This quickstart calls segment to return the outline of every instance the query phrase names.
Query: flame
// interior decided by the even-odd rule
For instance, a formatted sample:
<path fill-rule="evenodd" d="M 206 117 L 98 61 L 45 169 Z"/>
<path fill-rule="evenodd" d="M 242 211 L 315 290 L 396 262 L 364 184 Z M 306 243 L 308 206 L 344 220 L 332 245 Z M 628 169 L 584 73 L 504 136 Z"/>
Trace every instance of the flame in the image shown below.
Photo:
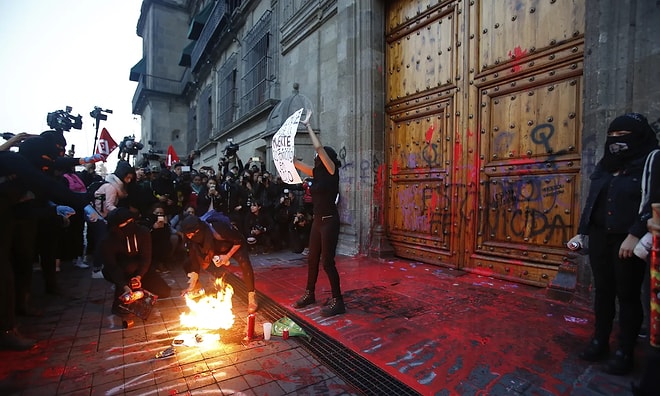
<path fill-rule="evenodd" d="M 183 327 L 198 329 L 216 330 L 221 329 L 229 329 L 233 326 L 234 320 L 234 315 L 232 311 L 232 297 L 234 292 L 232 286 L 225 283 L 221 278 L 215 279 L 215 287 L 217 291 L 215 295 L 211 294 L 206 294 L 198 299 L 194 299 L 187 295 L 185 297 L 190 312 L 180 314 L 180 322 Z"/>

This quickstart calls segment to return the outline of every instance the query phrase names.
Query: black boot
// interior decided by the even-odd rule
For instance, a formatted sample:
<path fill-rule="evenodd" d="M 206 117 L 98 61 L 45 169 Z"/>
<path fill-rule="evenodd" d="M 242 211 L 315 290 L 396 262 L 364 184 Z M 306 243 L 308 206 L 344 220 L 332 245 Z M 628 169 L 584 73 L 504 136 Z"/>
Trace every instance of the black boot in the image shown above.
<path fill-rule="evenodd" d="M 618 349 L 615 353 L 613 357 L 607 362 L 607 366 L 605 370 L 608 374 L 621 376 L 629 374 L 633 370 L 634 366 L 634 359 L 632 351 L 626 353 L 623 349 Z"/>
<path fill-rule="evenodd" d="M 579 358 L 586 361 L 595 362 L 604 360 L 608 358 L 609 354 L 609 344 L 596 339 L 592 339 L 588 347 L 579 354 Z"/>
<path fill-rule="evenodd" d="M 342 314 L 346 312 L 342 296 L 337 298 L 330 299 L 329 304 L 323 308 L 322 308 L 320 312 L 322 316 L 327 317 L 333 316 L 338 314 Z"/>
<path fill-rule="evenodd" d="M 28 350 L 34 347 L 36 343 L 36 341 L 23 337 L 15 328 L 10 330 L 0 331 L 0 350 L 10 350 L 21 351 Z"/>
<path fill-rule="evenodd" d="M 296 301 L 293 305 L 294 308 L 302 308 L 307 306 L 316 302 L 314 292 L 309 290 L 306 290 L 302 297 Z"/>

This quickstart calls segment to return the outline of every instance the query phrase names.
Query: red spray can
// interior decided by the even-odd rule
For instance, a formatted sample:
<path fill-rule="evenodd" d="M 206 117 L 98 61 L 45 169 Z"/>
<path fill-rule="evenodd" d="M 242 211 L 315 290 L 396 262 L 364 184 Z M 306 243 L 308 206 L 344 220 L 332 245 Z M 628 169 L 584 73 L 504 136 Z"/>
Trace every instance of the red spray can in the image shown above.
<path fill-rule="evenodd" d="M 282 336 L 284 340 L 287 340 L 289 337 L 289 330 L 290 329 L 286 328 L 282 330 Z"/>
<path fill-rule="evenodd" d="M 249 314 L 247 320 L 247 339 L 250 340 L 254 337 L 255 323 L 255 314 Z"/>

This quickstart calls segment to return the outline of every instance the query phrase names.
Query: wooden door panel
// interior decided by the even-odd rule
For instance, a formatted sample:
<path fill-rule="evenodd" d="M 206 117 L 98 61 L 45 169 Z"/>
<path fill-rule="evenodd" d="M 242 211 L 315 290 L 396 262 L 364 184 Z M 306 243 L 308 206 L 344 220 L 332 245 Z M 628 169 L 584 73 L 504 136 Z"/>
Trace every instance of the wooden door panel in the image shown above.
<path fill-rule="evenodd" d="M 452 9 L 448 9 L 444 12 L 435 13 L 424 19 L 423 24 L 415 24 L 414 28 L 400 29 L 388 38 L 387 69 L 389 80 L 387 87 L 387 94 L 390 101 L 412 96 L 448 84 L 453 85 L 455 69 L 454 38 L 455 27 Z"/>
<path fill-rule="evenodd" d="M 576 0 L 543 1 L 533 0 L 483 0 L 475 3 L 478 7 L 478 20 L 479 50 L 477 69 L 481 71 L 507 63 L 515 65 L 530 54 L 551 49 L 562 43 L 569 42 L 584 34 L 584 1 Z"/>

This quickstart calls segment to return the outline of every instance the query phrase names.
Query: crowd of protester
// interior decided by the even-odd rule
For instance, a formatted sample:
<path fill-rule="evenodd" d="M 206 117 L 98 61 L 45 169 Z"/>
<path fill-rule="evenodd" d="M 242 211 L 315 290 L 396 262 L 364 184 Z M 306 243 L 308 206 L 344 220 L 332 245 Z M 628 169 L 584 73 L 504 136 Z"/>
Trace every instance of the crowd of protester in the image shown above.
<path fill-rule="evenodd" d="M 34 269 L 38 267 L 43 277 L 44 292 L 51 295 L 67 294 L 59 288 L 57 272 L 63 264 L 83 269 L 92 268 L 92 277 L 106 280 L 116 285 L 116 294 L 123 293 L 135 284 L 153 284 L 162 297 L 169 295 L 169 287 L 159 280 L 160 274 L 176 269 L 185 271 L 189 239 L 180 229 L 187 215 L 199 218 L 211 211 L 224 214 L 247 241 L 249 254 L 269 253 L 285 249 L 304 254 L 308 242 L 312 216 L 308 195 L 309 179 L 302 185 L 287 185 L 267 171 L 263 161 L 248 160 L 245 167 L 240 159 L 222 160 L 216 168 L 206 166 L 196 169 L 189 164 L 178 163 L 168 168 L 161 162 L 151 161 L 137 167 L 121 159 L 112 173 L 102 176 L 97 173 L 95 163 L 106 159 L 102 154 L 80 159 L 64 153 L 66 143 L 60 131 L 46 131 L 39 136 L 21 135 L 2 145 L 5 180 L 1 185 L 4 199 L 0 202 L 5 225 L 2 233 L 6 242 L 1 259 L 6 286 L 0 294 L 4 321 L 0 333 L 0 349 L 30 349 L 36 341 L 23 337 L 16 327 L 15 316 L 42 314 L 29 302 Z M 114 301 L 112 313 L 123 314 L 120 304 Z M 127 267 L 124 263 L 116 265 L 121 260 L 134 262 Z M 255 310 L 257 305 L 253 297 L 250 307 Z M 136 270 L 122 273 L 120 267 Z M 27 165 L 20 165 L 24 158 Z"/>

